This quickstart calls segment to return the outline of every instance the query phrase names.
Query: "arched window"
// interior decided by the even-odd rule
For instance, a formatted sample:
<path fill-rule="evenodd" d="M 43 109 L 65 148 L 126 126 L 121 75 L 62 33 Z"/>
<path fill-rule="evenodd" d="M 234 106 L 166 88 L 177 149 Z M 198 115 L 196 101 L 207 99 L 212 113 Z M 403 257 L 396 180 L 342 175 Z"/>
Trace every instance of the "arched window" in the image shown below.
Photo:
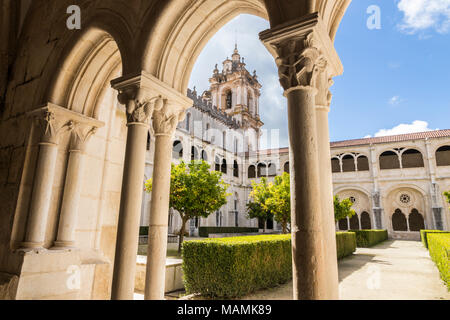
<path fill-rule="evenodd" d="M 183 156 L 183 147 L 181 141 L 177 141 L 179 140 L 175 141 L 174 141 L 173 145 L 172 156 L 174 159 L 181 159 Z"/>
<path fill-rule="evenodd" d="M 348 219 L 346 218 L 342 218 L 344 219 L 339 220 L 338 224 L 339 228 L 339 230 L 348 230 L 349 228 L 348 223 Z"/>
<path fill-rule="evenodd" d="M 366 230 L 372 229 L 371 228 L 371 221 L 369 213 L 365 212 L 363 212 L 360 217 L 361 227 L 361 229 Z"/>
<path fill-rule="evenodd" d="M 355 164 L 355 158 L 351 155 L 346 155 L 342 158 L 342 162 L 343 172 L 352 172 L 356 171 Z"/>
<path fill-rule="evenodd" d="M 248 168 L 248 178 L 256 178 L 256 169 L 254 165 L 250 165 Z"/>
<path fill-rule="evenodd" d="M 209 134 L 210 128 L 210 124 L 208 124 L 210 123 L 206 124 L 205 139 L 205 141 L 208 141 L 209 143 L 210 139 Z"/>
<path fill-rule="evenodd" d="M 222 138 L 223 149 L 226 149 L 226 131 L 223 131 Z"/>
<path fill-rule="evenodd" d="M 436 165 L 439 166 L 450 166 L 450 146 L 443 146 L 439 148 L 438 148 L 436 152 Z"/>
<path fill-rule="evenodd" d="M 338 173 L 341 172 L 340 163 L 338 158 L 332 158 L 331 161 L 332 172 L 334 173 Z"/>
<path fill-rule="evenodd" d="M 151 142 L 151 138 L 150 133 L 148 133 L 147 138 L 146 150 L 148 151 L 150 150 Z"/>
<path fill-rule="evenodd" d="M 189 112 L 186 116 L 186 131 L 190 132 L 190 126 L 191 128 L 190 124 L 191 120 L 191 115 Z"/>
<path fill-rule="evenodd" d="M 220 158 L 216 156 L 215 159 L 215 171 L 221 171 L 221 169 Z"/>
<path fill-rule="evenodd" d="M 284 172 L 289 173 L 290 173 L 290 166 L 289 161 L 285 163 L 284 166 Z"/>
<path fill-rule="evenodd" d="M 232 107 L 232 91 L 230 90 L 229 89 L 226 93 L 226 109 L 231 109 Z"/>
<path fill-rule="evenodd" d="M 191 151 L 191 160 L 197 160 L 199 159 L 199 155 L 196 147 L 192 146 Z"/>
<path fill-rule="evenodd" d="M 238 200 L 238 195 L 239 194 L 235 193 L 234 198 L 234 205 L 235 221 L 235 227 L 238 227 L 239 225 L 239 215 L 238 204 L 239 198 Z"/>
<path fill-rule="evenodd" d="M 201 155 L 201 159 L 206 162 L 208 161 L 208 159 L 207 154 L 205 150 L 202 150 Z"/>
<path fill-rule="evenodd" d="M 406 218 L 405 216 L 400 209 L 396 209 L 393 215 L 392 216 L 392 222 L 393 230 L 396 231 L 408 231 Z"/>
<path fill-rule="evenodd" d="M 359 222 L 358 214 L 355 213 L 350 219 L 350 229 L 353 230 L 358 230 L 360 229 Z"/>
<path fill-rule="evenodd" d="M 259 165 L 258 163 L 257 170 L 257 175 L 258 179 L 260 177 L 265 177 L 267 174 L 267 168 L 266 164 L 262 163 L 260 163 Z"/>
<path fill-rule="evenodd" d="M 268 167 L 268 175 L 269 177 L 273 177 L 276 176 L 277 172 L 276 165 L 274 163 L 270 163 Z"/>
<path fill-rule="evenodd" d="M 227 163 L 225 159 L 222 160 L 221 171 L 222 173 L 227 174 Z"/>
<path fill-rule="evenodd" d="M 412 149 L 408 149 L 402 153 L 402 167 L 405 168 L 411 168 L 424 167 L 424 163 L 422 155 L 418 150 Z"/>
<path fill-rule="evenodd" d="M 239 177 L 239 167 L 237 162 L 235 159 L 233 166 L 233 176 L 235 177 Z"/>
<path fill-rule="evenodd" d="M 408 219 L 410 232 L 411 231 L 420 231 L 421 229 L 425 229 L 424 219 L 422 215 L 422 214 L 419 213 L 417 209 L 413 209 L 409 215 Z"/>
<path fill-rule="evenodd" d="M 380 169 L 382 170 L 389 169 L 399 169 L 400 167 L 400 163 L 398 155 L 395 152 L 391 151 L 386 151 L 381 154 L 379 158 Z"/>
<path fill-rule="evenodd" d="M 367 157 L 365 156 L 359 156 L 357 159 L 358 172 L 359 171 L 368 171 L 369 169 L 369 162 Z"/>

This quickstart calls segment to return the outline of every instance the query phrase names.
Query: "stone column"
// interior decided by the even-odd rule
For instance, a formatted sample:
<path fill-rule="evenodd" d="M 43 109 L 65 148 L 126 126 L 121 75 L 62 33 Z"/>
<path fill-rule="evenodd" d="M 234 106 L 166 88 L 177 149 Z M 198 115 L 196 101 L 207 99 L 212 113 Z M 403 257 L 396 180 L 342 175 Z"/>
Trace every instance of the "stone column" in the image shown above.
<path fill-rule="evenodd" d="M 88 140 L 97 130 L 97 126 L 87 126 L 76 122 L 73 127 L 71 134 L 71 138 L 69 150 L 69 157 L 67 169 L 62 203 L 58 229 L 57 238 L 52 249 L 56 249 L 73 248 L 75 243 L 74 233 L 77 221 L 78 202 L 79 202 L 84 166 L 85 157 L 84 153 L 86 144 Z"/>
<path fill-rule="evenodd" d="M 330 109 L 331 95 L 328 89 L 332 84 L 332 80 L 328 78 L 326 71 L 317 76 L 319 81 L 317 81 L 319 91 L 316 97 L 316 113 L 317 135 L 318 150 L 320 173 L 320 190 L 322 217 L 322 222 L 324 230 L 325 252 L 325 263 L 327 266 L 327 271 L 326 275 L 328 279 L 326 282 L 328 295 L 329 299 L 337 300 L 339 290 L 337 261 L 336 238 L 336 224 L 334 216 L 333 188 L 332 177 L 331 159 L 328 114 Z"/>
<path fill-rule="evenodd" d="M 120 92 L 118 98 L 120 103 L 126 105 L 128 131 L 127 136 L 120 205 L 115 255 L 111 298 L 114 300 L 133 300 L 135 275 L 139 233 L 139 220 L 140 220 L 144 178 L 146 145 L 149 126 L 148 121 L 153 111 L 154 103 L 143 99 L 137 99 L 137 86 L 132 86 Z"/>
<path fill-rule="evenodd" d="M 71 126 L 71 122 L 66 122 L 50 108 L 46 107 L 31 113 L 38 122 L 37 128 L 40 135 L 39 151 L 38 156 L 29 213 L 24 240 L 20 246 L 24 249 L 43 249 L 44 244 L 53 185 L 60 133 Z"/>
<path fill-rule="evenodd" d="M 145 300 L 163 300 L 165 291 L 166 253 L 167 249 L 168 227 L 169 202 L 170 188 L 170 178 L 172 155 L 173 136 L 178 122 L 183 121 L 185 114 L 184 112 L 171 107 L 166 101 L 161 100 L 160 108 L 155 109 L 153 116 L 153 128 L 155 139 L 155 145 L 152 194 L 152 199 L 150 211 L 149 230 L 146 271 L 145 294 Z"/>
<path fill-rule="evenodd" d="M 337 260 L 330 257 L 335 255 L 335 240 L 331 243 L 325 243 L 335 237 L 334 220 L 330 215 L 330 200 L 332 196 L 331 173 L 328 129 L 323 116 L 316 113 L 316 97 L 320 90 L 320 82 L 324 74 L 330 77 L 337 75 L 341 70 L 340 62 L 330 39 L 316 13 L 300 20 L 260 33 L 260 38 L 275 58 L 278 68 L 280 81 L 288 101 L 288 119 L 290 143 L 291 205 L 291 218 L 293 265 L 293 287 L 294 299 L 334 299 L 338 298 L 337 285 Z"/>

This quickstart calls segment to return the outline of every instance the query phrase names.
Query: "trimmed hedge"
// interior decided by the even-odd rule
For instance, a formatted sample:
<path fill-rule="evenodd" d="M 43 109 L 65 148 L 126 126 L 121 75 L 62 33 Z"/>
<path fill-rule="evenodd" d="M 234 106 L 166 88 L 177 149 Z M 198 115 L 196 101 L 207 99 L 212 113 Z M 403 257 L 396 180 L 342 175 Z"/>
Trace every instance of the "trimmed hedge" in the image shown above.
<path fill-rule="evenodd" d="M 450 233 L 428 233 L 427 238 L 430 256 L 437 266 L 440 272 L 442 280 L 446 283 L 448 289 L 450 292 Z"/>
<path fill-rule="evenodd" d="M 337 254 L 337 258 L 340 259 L 347 256 L 352 254 L 356 249 L 356 234 L 353 232 L 336 232 L 336 240 Z"/>
<path fill-rule="evenodd" d="M 428 248 L 428 244 L 427 237 L 428 239 L 427 235 L 431 233 L 450 233 L 449 231 L 437 230 L 430 230 L 422 229 L 421 231 L 420 229 L 421 240 L 425 248 Z"/>
<path fill-rule="evenodd" d="M 291 235 L 269 235 L 247 236 L 224 238 L 214 238 L 199 240 L 184 241 L 182 249 L 184 282 L 187 293 L 199 293 L 207 297 L 217 297 L 221 298 L 240 297 L 260 289 L 274 287 L 292 279 L 292 262 Z M 356 239 L 354 233 L 341 232 L 336 235 L 339 258 L 350 254 L 356 250 Z"/>
<path fill-rule="evenodd" d="M 199 236 L 202 237 L 208 237 L 210 233 L 211 234 L 230 233 L 256 233 L 260 230 L 258 228 L 244 227 L 199 227 Z"/>
<path fill-rule="evenodd" d="M 359 247 L 366 248 L 371 247 L 388 239 L 388 234 L 387 230 L 349 230 L 350 232 L 354 232 L 356 235 L 356 243 L 357 247 Z"/>

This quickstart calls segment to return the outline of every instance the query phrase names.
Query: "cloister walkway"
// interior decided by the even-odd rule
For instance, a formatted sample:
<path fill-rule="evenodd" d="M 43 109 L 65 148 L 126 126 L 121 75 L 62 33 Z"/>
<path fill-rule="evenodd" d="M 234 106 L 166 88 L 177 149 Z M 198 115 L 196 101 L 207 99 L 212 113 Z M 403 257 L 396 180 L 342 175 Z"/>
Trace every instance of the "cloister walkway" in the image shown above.
<path fill-rule="evenodd" d="M 378 300 L 382 299 L 393 300 L 437 300 L 441 299 L 450 300 L 450 293 L 439 276 L 438 269 L 430 258 L 428 252 L 423 246 L 421 242 L 415 241 L 389 240 L 371 248 L 358 248 L 354 254 L 339 261 L 339 282 L 340 298 L 347 300 Z M 292 282 L 277 288 L 258 292 L 247 297 L 244 299 L 261 299 L 286 300 L 292 298 Z"/>

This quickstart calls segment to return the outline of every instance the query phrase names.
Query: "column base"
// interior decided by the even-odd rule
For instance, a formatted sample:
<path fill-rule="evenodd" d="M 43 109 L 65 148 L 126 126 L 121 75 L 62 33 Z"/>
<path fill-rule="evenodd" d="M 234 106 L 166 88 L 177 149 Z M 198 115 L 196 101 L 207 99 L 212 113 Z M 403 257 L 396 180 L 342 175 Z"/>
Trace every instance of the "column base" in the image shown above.
<path fill-rule="evenodd" d="M 76 249 L 74 241 L 54 241 L 54 243 L 52 247 L 48 250 L 69 250 Z"/>
<path fill-rule="evenodd" d="M 29 242 L 25 241 L 20 244 L 20 249 L 19 247 L 18 251 L 35 251 L 39 252 L 42 251 L 46 251 L 47 249 L 43 247 L 43 242 Z"/>

